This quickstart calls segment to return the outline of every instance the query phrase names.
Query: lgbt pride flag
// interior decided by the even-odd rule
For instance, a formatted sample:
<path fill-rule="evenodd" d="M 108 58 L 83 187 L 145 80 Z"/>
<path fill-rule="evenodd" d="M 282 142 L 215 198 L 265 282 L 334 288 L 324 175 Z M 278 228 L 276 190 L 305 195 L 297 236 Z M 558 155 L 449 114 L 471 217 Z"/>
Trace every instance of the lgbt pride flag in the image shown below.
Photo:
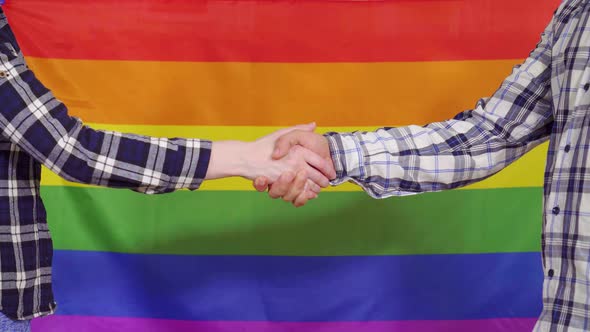
<path fill-rule="evenodd" d="M 206 183 L 198 192 L 182 191 L 167 195 L 146 196 L 129 191 L 68 184 L 44 169 L 42 193 L 55 242 L 54 281 L 59 313 L 34 322 L 34 332 L 165 331 L 251 332 L 529 331 L 540 311 L 542 274 L 540 251 L 542 178 L 546 146 L 541 146 L 493 178 L 470 187 L 452 191 L 375 201 L 351 184 L 330 189 L 304 208 L 296 209 L 251 190 L 251 183 L 237 178 Z M 479 97 L 488 96 L 535 45 L 559 0 L 287 1 L 110 0 L 9 0 L 4 8 L 31 67 L 69 108 L 71 113 L 97 128 L 161 136 L 252 140 L 279 127 L 316 120 L 320 131 L 346 131 L 438 121 L 472 107 Z"/>

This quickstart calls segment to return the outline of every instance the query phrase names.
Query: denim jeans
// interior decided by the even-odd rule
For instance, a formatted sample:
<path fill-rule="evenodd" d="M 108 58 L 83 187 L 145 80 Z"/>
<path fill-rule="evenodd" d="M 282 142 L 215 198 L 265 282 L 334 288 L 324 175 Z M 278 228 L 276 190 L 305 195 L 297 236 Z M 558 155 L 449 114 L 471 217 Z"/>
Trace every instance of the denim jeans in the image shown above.
<path fill-rule="evenodd" d="M 30 324 L 30 320 L 16 321 L 9 318 L 0 312 L 0 332 L 29 332 L 31 331 Z"/>

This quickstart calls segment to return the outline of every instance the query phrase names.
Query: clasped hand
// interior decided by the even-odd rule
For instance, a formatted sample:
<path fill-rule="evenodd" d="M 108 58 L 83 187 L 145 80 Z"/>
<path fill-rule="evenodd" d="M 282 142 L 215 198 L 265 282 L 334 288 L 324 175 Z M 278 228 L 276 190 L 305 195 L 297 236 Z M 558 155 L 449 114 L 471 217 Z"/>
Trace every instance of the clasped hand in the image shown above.
<path fill-rule="evenodd" d="M 235 176 L 240 176 L 254 181 L 255 188 L 259 191 L 269 190 L 269 195 L 273 198 L 279 198 L 292 203 L 296 206 L 301 206 L 311 199 L 316 198 L 321 189 L 329 186 L 329 179 L 335 178 L 335 172 L 326 139 L 322 136 L 314 133 L 315 124 L 309 124 L 282 129 L 261 138 L 253 142 L 229 141 L 221 141 L 213 142 L 208 170 L 205 179 L 214 179 Z"/>
<path fill-rule="evenodd" d="M 277 161 L 292 160 L 306 161 L 307 165 L 299 164 L 295 167 L 285 171 L 277 178 L 263 175 L 256 177 L 253 184 L 257 191 L 263 192 L 268 189 L 270 198 L 281 198 L 297 207 L 305 205 L 308 200 L 316 198 L 320 190 L 329 185 L 328 179 L 334 179 L 336 175 L 330 154 L 329 145 L 325 137 L 313 132 L 316 124 L 310 124 L 286 129 L 272 134 L 268 141 L 274 143 L 272 158 Z"/>

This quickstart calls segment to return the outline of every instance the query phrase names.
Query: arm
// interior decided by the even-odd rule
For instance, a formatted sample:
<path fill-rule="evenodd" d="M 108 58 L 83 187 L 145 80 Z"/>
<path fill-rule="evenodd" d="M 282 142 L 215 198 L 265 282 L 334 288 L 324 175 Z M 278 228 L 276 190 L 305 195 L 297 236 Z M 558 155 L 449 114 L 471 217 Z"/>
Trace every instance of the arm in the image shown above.
<path fill-rule="evenodd" d="M 548 25 L 536 47 L 522 64 L 518 65 L 491 98 L 480 100 L 474 109 L 459 114 L 451 120 L 420 126 L 409 126 L 397 128 L 384 128 L 371 132 L 356 132 L 347 134 L 331 133 L 326 134 L 338 178 L 332 183 L 338 184 L 348 180 L 355 182 L 374 198 L 381 198 L 397 195 L 456 188 L 484 179 L 496 173 L 548 138 L 553 124 L 553 110 L 550 83 L 551 74 L 552 24 Z"/>
<path fill-rule="evenodd" d="M 0 77 L 0 99 L 4 100 L 0 112 L 0 126 L 3 137 L 19 147 L 48 168 L 69 181 L 112 187 L 127 188 L 146 193 L 161 193 L 173 191 L 180 188 L 197 189 L 205 176 L 211 152 L 211 142 L 205 140 L 156 138 L 115 132 L 94 130 L 84 125 L 79 119 L 69 116 L 65 105 L 56 99 L 50 91 L 38 81 L 32 71 L 27 68 L 19 51 L 18 57 L 0 45 L 0 71 L 8 73 L 6 77 Z"/>
<path fill-rule="evenodd" d="M 337 174 L 334 185 L 349 181 L 356 183 L 374 198 L 379 198 L 460 187 L 486 178 L 496 173 L 548 138 L 553 124 L 553 110 L 550 85 L 551 73 L 551 56 L 553 40 L 553 20 L 542 34 L 540 42 L 523 63 L 515 67 L 512 73 L 501 85 L 491 98 L 480 100 L 474 109 L 458 114 L 454 119 L 422 126 L 410 126 L 395 128 L 382 128 L 372 132 L 328 133 L 322 138 L 312 133 L 291 133 L 277 142 L 280 153 L 274 156 L 279 157 L 291 146 L 300 144 L 321 155 L 326 153 L 327 146 Z M 281 197 L 288 192 L 294 198 L 293 185 L 282 180 L 271 186 L 270 194 Z M 260 180 L 255 186 L 260 192 L 266 183 Z"/>
<path fill-rule="evenodd" d="M 206 140 L 176 138 L 172 139 L 152 137 L 108 131 L 95 130 L 83 124 L 79 119 L 69 116 L 66 106 L 55 98 L 51 92 L 28 69 L 15 41 L 9 44 L 0 43 L 0 100 L 0 129 L 3 137 L 67 180 L 95 185 L 130 189 L 147 194 L 170 192 L 182 188 L 197 189 L 203 180 L 229 176 L 242 176 L 248 178 L 264 175 L 272 180 L 278 178 L 281 172 L 307 170 L 306 175 L 323 186 L 328 186 L 328 180 L 315 170 L 332 166 L 315 157 L 309 150 L 301 149 L 280 160 L 271 160 L 270 155 L 276 138 L 292 129 L 282 130 L 251 143 L 227 141 L 213 143 Z M 12 39 L 6 29 L 0 29 L 0 41 Z M 303 130 L 313 130 L 313 126 L 299 126 Z M 319 192 L 319 187 L 311 182 L 311 189 Z"/>

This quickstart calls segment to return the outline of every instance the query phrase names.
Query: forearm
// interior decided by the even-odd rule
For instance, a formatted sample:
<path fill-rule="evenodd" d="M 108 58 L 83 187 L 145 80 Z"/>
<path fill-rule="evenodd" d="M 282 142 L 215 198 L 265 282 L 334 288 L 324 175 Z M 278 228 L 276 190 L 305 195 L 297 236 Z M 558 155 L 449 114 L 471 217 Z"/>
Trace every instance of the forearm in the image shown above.
<path fill-rule="evenodd" d="M 20 53 L 15 55 L 0 47 L 0 70 L 10 74 L 0 78 L 0 99 L 6 101 L 0 110 L 0 124 L 3 136 L 53 171 L 70 181 L 110 187 L 127 188 L 146 193 L 156 193 L 167 192 L 182 188 L 197 189 L 205 175 L 209 161 L 210 142 L 198 140 L 180 139 L 168 139 L 96 130 L 84 125 L 80 120 L 69 115 L 66 106 L 54 97 L 52 93 L 40 82 L 26 65 Z"/>
<path fill-rule="evenodd" d="M 172 139 L 160 138 L 115 132 L 95 130 L 82 124 L 79 120 L 72 118 L 64 128 L 57 129 L 51 134 L 46 135 L 42 133 L 45 126 L 38 126 L 34 129 L 25 130 L 20 139 L 12 141 L 51 170 L 69 181 L 115 188 L 125 188 L 148 194 L 169 192 L 184 188 L 192 190 L 198 189 L 206 173 L 209 161 L 211 142 L 204 140 L 176 138 Z M 21 133 L 8 137 L 13 139 Z"/>
<path fill-rule="evenodd" d="M 349 134 L 334 134 L 328 135 L 331 151 L 338 177 L 334 184 L 349 180 L 358 184 L 373 197 L 382 198 L 431 191 L 437 191 L 461 187 L 484 179 L 498 172 L 548 138 L 552 124 L 551 108 L 539 105 L 536 108 L 538 115 L 527 112 L 530 123 L 519 123 L 499 114 L 493 114 L 488 110 L 496 104 L 482 101 L 475 110 L 462 113 L 453 119 L 424 126 L 410 126 L 395 128 L 386 128 L 371 132 L 357 132 Z"/>
<path fill-rule="evenodd" d="M 272 145 L 264 141 L 248 142 L 226 140 L 228 141 L 218 141 L 212 143 L 211 157 L 205 180 L 217 179 L 228 177 L 241 177 L 249 179 L 254 179 L 260 176 L 264 176 L 273 181 L 284 171 L 294 171 L 295 167 L 284 161 L 275 161 L 271 159 Z"/>
<path fill-rule="evenodd" d="M 244 142 L 236 141 L 220 141 L 212 143 L 211 157 L 207 173 L 205 177 L 206 180 L 237 176 L 244 176 L 248 162 L 246 156 L 246 151 L 248 150 L 249 144 Z"/>
<path fill-rule="evenodd" d="M 334 186 L 348 180 L 360 185 L 371 197 L 380 198 L 456 188 L 482 180 L 496 173 L 545 140 L 548 136 L 542 135 L 531 140 L 519 142 L 509 142 L 498 138 L 479 142 L 474 145 L 464 145 L 444 151 L 440 145 L 433 142 L 430 136 L 436 134 L 425 128 L 414 128 L 413 134 L 408 134 L 412 130 L 406 127 L 367 133 L 338 134 L 329 136 L 330 147 L 338 178 L 333 182 Z M 338 151 L 350 151 L 345 154 Z"/>

